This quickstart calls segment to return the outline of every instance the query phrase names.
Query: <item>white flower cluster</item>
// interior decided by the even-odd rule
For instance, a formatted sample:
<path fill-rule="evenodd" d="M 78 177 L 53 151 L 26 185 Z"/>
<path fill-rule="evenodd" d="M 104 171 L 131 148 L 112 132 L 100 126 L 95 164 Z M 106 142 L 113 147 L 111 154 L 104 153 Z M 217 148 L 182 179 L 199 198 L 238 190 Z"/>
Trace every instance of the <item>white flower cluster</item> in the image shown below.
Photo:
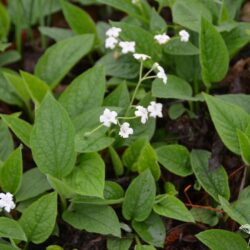
<path fill-rule="evenodd" d="M 167 34 L 163 33 L 164 34 L 158 34 L 154 36 L 154 38 L 158 44 L 163 45 L 167 43 L 170 39 L 170 38 Z M 180 38 L 181 42 L 188 42 L 190 37 L 190 34 L 185 30 L 181 30 L 179 33 Z"/>
<path fill-rule="evenodd" d="M 6 194 L 4 193 L 0 193 L 0 208 L 5 210 L 5 211 L 9 213 L 12 209 L 14 209 L 16 205 L 15 204 L 13 201 L 13 195 L 11 193 L 7 192 Z"/>
<path fill-rule="evenodd" d="M 123 54 L 134 53 L 135 51 L 135 42 L 133 41 L 120 41 L 119 38 L 120 32 L 122 31 L 121 28 L 113 27 L 112 27 L 106 31 L 106 37 L 105 44 L 105 48 L 109 49 L 113 49 L 118 45 L 121 49 L 121 53 Z"/>
<path fill-rule="evenodd" d="M 104 126 L 109 127 L 113 124 L 119 124 L 120 128 L 119 135 L 123 138 L 127 138 L 134 133 L 134 132 L 133 128 L 131 128 L 129 123 L 128 122 L 124 122 L 124 123 L 120 125 L 118 121 L 117 115 L 119 115 L 114 111 L 109 110 L 111 109 L 106 108 L 103 113 L 100 117 L 100 121 L 103 125 Z M 155 101 L 151 101 L 149 106 L 146 108 L 140 105 L 136 106 L 135 116 L 141 118 L 141 123 L 144 124 L 146 123 L 149 117 L 157 118 L 158 117 L 163 117 L 162 112 L 162 104 L 160 103 L 156 103 Z"/>

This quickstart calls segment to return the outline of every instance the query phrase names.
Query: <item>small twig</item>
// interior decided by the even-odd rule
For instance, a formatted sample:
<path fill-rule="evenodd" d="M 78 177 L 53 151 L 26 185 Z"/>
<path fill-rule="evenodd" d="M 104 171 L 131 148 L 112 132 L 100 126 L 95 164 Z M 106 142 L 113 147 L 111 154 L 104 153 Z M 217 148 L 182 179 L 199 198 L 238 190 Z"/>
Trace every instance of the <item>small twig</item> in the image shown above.
<path fill-rule="evenodd" d="M 243 165 L 241 166 L 234 171 L 230 174 L 229 178 L 231 178 L 237 173 L 245 167 L 245 165 Z"/>
<path fill-rule="evenodd" d="M 224 213 L 224 211 L 219 209 L 214 208 L 209 206 L 198 205 L 190 204 L 185 204 L 186 206 L 194 208 L 201 208 L 216 212 L 220 213 Z"/>
<path fill-rule="evenodd" d="M 188 193 L 187 193 L 192 186 L 191 184 L 187 186 L 184 190 L 184 192 L 185 196 L 190 204 L 192 204 L 192 202 L 190 198 L 189 197 Z"/>

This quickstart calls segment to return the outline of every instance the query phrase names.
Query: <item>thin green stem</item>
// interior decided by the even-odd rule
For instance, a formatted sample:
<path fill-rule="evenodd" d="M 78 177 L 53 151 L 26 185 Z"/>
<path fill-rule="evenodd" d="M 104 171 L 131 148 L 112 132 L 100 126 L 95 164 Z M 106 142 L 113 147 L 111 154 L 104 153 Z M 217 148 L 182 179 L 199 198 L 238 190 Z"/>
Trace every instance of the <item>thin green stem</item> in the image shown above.
<path fill-rule="evenodd" d="M 134 116 L 132 117 L 119 117 L 116 119 L 127 120 L 132 120 L 137 118 L 139 117 Z"/>
<path fill-rule="evenodd" d="M 92 131 L 88 132 L 85 133 L 84 136 L 87 137 L 89 136 L 98 130 L 102 127 L 103 127 L 103 124 L 100 124 L 100 125 L 93 129 Z"/>
<path fill-rule="evenodd" d="M 63 210 L 64 212 L 67 208 L 67 202 L 65 198 L 66 197 L 63 197 L 60 193 L 59 195 L 61 202 Z"/>
<path fill-rule="evenodd" d="M 126 116 L 127 115 L 132 106 L 134 101 L 139 88 L 142 82 L 142 78 L 143 66 L 143 61 L 141 61 L 139 75 L 139 80 L 137 84 L 131 99 L 130 103 L 126 112 Z"/>

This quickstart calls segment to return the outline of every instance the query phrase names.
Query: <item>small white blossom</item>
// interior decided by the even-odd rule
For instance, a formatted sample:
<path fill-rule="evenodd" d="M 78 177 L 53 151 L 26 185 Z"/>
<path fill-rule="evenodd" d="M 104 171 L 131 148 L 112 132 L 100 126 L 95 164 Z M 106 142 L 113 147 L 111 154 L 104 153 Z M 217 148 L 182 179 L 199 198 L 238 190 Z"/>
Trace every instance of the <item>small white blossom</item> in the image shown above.
<path fill-rule="evenodd" d="M 155 101 L 151 101 L 150 104 L 147 109 L 149 113 L 149 116 L 154 118 L 159 117 L 163 117 L 162 110 L 163 105 L 160 103 L 156 103 Z"/>
<path fill-rule="evenodd" d="M 109 28 L 106 32 L 106 36 L 111 37 L 118 38 L 120 33 L 122 30 L 121 28 L 113 27 Z"/>
<path fill-rule="evenodd" d="M 117 124 L 117 112 L 113 111 L 110 110 L 106 108 L 103 113 L 100 117 L 100 122 L 103 123 L 104 126 L 109 127 L 110 127 L 112 123 L 115 124 Z"/>
<path fill-rule="evenodd" d="M 141 54 L 136 53 L 132 55 L 134 56 L 133 57 L 137 60 L 141 60 L 144 61 L 151 58 L 151 57 L 145 54 Z"/>
<path fill-rule="evenodd" d="M 126 54 L 130 52 L 133 53 L 135 52 L 135 42 L 133 41 L 121 41 L 119 44 L 120 48 L 121 46 L 122 52 L 121 50 L 122 54 Z"/>
<path fill-rule="evenodd" d="M 170 37 L 168 35 L 164 34 L 157 34 L 159 35 L 155 35 L 154 38 L 160 45 L 162 45 L 166 43 L 170 40 Z"/>
<path fill-rule="evenodd" d="M 158 71 L 156 76 L 158 77 L 156 78 L 162 79 L 163 83 L 166 84 L 167 82 L 167 76 L 164 69 L 163 70 L 163 66 L 162 68 L 158 63 L 154 63 L 153 68 L 154 68 Z"/>
<path fill-rule="evenodd" d="M 7 192 L 6 194 L 4 193 L 0 193 L 0 208 L 4 209 L 5 211 L 9 213 L 12 209 L 14 209 L 16 205 L 15 204 L 13 201 L 13 195 L 11 193 Z"/>
<path fill-rule="evenodd" d="M 118 40 L 114 37 L 108 37 L 105 41 L 105 48 L 110 49 L 114 49 L 118 43 Z"/>
<path fill-rule="evenodd" d="M 147 122 L 148 118 L 148 113 L 147 109 L 142 106 L 138 105 L 139 106 L 136 106 L 135 116 L 137 117 L 141 117 L 141 123 L 144 124 Z"/>
<path fill-rule="evenodd" d="M 133 130 L 130 126 L 130 124 L 126 122 L 124 122 L 120 127 L 119 135 L 124 138 L 128 138 L 130 134 L 131 135 L 132 135 L 134 131 Z"/>
<path fill-rule="evenodd" d="M 240 227 L 239 229 L 250 235 L 250 224 L 246 224 L 241 226 Z"/>
<path fill-rule="evenodd" d="M 182 30 L 179 32 L 180 38 L 180 40 L 183 42 L 188 42 L 190 37 L 190 35 L 186 30 Z"/>

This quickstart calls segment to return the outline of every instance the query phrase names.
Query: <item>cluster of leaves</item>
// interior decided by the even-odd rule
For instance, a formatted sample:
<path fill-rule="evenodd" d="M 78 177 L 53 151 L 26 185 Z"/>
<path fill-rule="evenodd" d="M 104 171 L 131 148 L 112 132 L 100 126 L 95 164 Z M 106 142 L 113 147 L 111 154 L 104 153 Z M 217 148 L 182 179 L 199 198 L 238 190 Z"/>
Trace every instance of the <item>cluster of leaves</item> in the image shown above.
<path fill-rule="evenodd" d="M 83 9 L 65 0 L 55 1 L 52 6 L 46 1 L 29 1 L 10 1 L 8 8 L 0 4 L 0 48 L 3 52 L 8 46 L 7 36 L 12 22 L 16 30 L 16 42 L 21 52 L 20 32 L 38 23 L 41 34 L 55 40 L 55 44 L 47 48 L 36 64 L 34 74 L 22 71 L 18 73 L 2 67 L 19 59 L 20 54 L 12 50 L 0 53 L 0 98 L 3 102 L 17 106 L 30 120 L 21 118 L 21 113 L 1 114 L 0 135 L 2 139 L 0 145 L 0 185 L 2 192 L 13 193 L 17 212 L 7 216 L 3 210 L 0 219 L 0 249 L 9 250 L 26 248 L 30 242 L 41 244 L 57 231 L 57 217 L 61 217 L 67 223 L 80 230 L 107 235 L 107 248 L 128 250 L 136 238 L 135 250 L 147 250 L 164 247 L 166 232 L 164 217 L 184 222 L 201 222 L 212 227 L 227 219 L 219 210 L 241 225 L 250 223 L 249 185 L 241 191 L 237 200 L 230 204 L 230 191 L 227 173 L 223 165 L 212 171 L 209 167 L 210 152 L 202 149 L 188 149 L 177 141 L 172 144 L 164 142 L 164 136 L 154 137 L 156 126 L 155 118 L 143 124 L 137 119 L 130 121 L 135 133 L 126 140 L 117 136 L 117 128 L 102 127 L 90 135 L 85 136 L 100 125 L 99 117 L 107 107 L 122 115 L 133 115 L 132 109 L 128 111 L 132 94 L 136 94 L 135 104 L 146 106 L 156 98 L 181 100 L 178 104 L 173 104 L 169 110 L 169 115 L 173 120 L 185 113 L 194 118 L 200 102 L 206 102 L 214 125 L 225 146 L 235 154 L 241 156 L 246 166 L 250 165 L 250 96 L 241 94 L 213 96 L 208 94 L 227 74 L 230 59 L 250 41 L 250 24 L 235 21 L 243 1 L 157 0 L 159 7 L 158 12 L 145 1 L 113 0 L 80 0 L 80 4 L 104 4 L 120 10 L 128 14 L 120 21 L 109 24 L 102 22 L 95 23 Z M 104 49 L 105 31 L 111 26 L 120 27 L 122 40 L 135 41 L 137 52 L 149 55 L 152 59 L 143 63 L 145 68 L 150 68 L 153 62 L 158 62 L 168 71 L 168 81 L 166 85 L 159 79 L 152 81 L 147 80 L 136 93 L 140 64 L 130 55 L 120 55 L 118 51 L 111 52 Z M 181 177 L 194 176 L 198 187 L 203 188 L 210 197 L 210 205 L 214 211 L 203 208 L 188 209 L 178 197 L 174 185 L 169 182 L 162 183 L 161 168 Z M 220 229 L 210 229 L 195 235 L 199 240 L 213 250 L 247 249 L 247 243 L 239 234 Z M 76 64 L 86 56 L 90 58 L 94 51 L 102 55 L 93 66 L 75 78 L 59 97 L 53 91 L 65 78 Z M 44 27 L 44 16 L 61 9 L 70 29 Z M 32 153 L 35 165 L 27 171 L 23 171 L 22 145 L 15 148 L 10 130 Z M 154 35 L 165 32 L 173 37 L 163 46 L 154 41 Z M 173 24 L 168 25 L 159 13 L 166 7 L 170 7 L 173 17 Z M 191 40 L 183 44 L 175 34 L 183 27 L 189 31 Z M 131 176 L 131 183 L 124 188 L 119 182 L 119 176 Z M 45 6 L 44 13 L 40 13 L 41 6 Z M 59 249 L 52 246 L 47 249 Z"/>

